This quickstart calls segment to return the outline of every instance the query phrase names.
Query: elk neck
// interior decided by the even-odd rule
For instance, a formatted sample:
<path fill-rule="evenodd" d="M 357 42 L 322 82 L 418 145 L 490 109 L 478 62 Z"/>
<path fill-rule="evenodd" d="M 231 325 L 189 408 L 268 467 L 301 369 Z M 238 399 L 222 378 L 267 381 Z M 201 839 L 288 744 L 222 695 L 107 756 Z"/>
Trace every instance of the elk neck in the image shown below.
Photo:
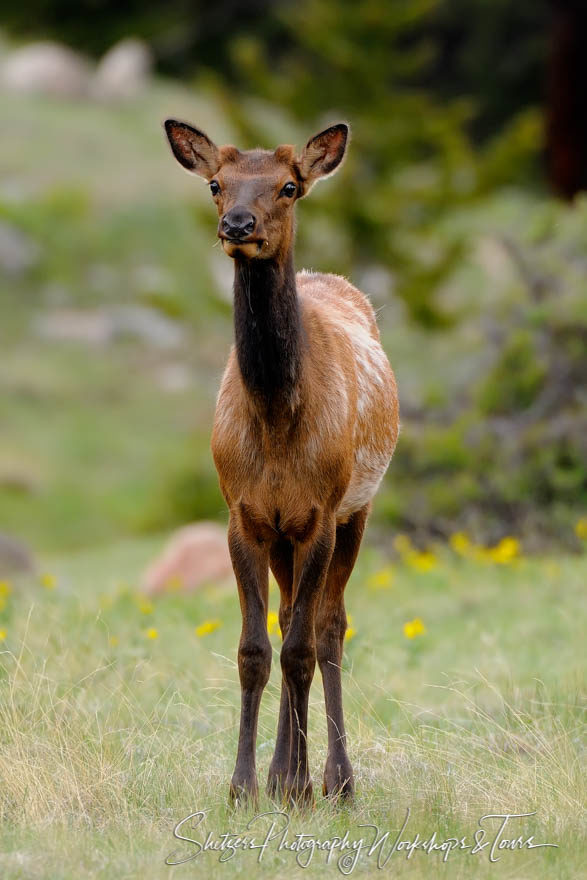
<path fill-rule="evenodd" d="M 284 259 L 235 260 L 234 299 L 235 340 L 238 363 L 245 387 L 255 406 L 266 420 L 273 420 L 284 414 L 284 410 L 294 411 L 299 398 L 302 352 L 302 327 L 293 260 L 293 253 L 291 249 Z"/>

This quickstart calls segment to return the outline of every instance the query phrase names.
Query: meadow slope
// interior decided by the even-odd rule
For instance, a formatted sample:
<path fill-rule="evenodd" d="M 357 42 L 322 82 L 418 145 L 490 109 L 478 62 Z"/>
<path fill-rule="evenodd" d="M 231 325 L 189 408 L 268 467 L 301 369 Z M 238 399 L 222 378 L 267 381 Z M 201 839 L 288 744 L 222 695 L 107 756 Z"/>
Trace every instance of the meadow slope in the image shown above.
<path fill-rule="evenodd" d="M 351 807 L 335 807 L 320 798 L 321 768 L 325 758 L 325 723 L 318 675 L 311 690 L 310 753 L 317 802 L 311 811 L 291 813 L 290 843 L 297 831 L 327 840 L 348 830 L 350 839 L 370 838 L 369 822 L 391 836 L 382 853 L 386 855 L 410 808 L 411 816 L 403 837 L 472 838 L 480 817 L 488 813 L 535 813 L 511 830 L 560 847 L 499 853 L 501 864 L 490 864 L 487 853 L 451 852 L 445 864 L 440 853 L 394 854 L 383 870 L 402 876 L 579 878 L 584 852 L 581 809 L 585 793 L 582 774 L 581 657 L 584 646 L 586 557 L 547 559 L 517 557 L 505 563 L 462 558 L 446 546 L 425 557 L 403 552 L 403 560 L 390 565 L 378 552 L 366 546 L 347 591 L 351 628 L 346 644 L 343 679 L 351 758 L 357 774 L 357 799 Z M 242 830 L 253 811 L 230 812 L 225 799 L 236 745 L 239 697 L 236 651 L 240 622 L 236 592 L 231 584 L 211 585 L 191 598 L 172 591 L 154 604 L 135 593 L 138 572 L 160 542 L 154 540 L 121 543 L 98 550 L 47 560 L 41 577 L 2 585 L 0 683 L 0 874 L 6 880 L 161 878 L 248 876 L 270 877 L 339 875 L 336 852 L 326 868 L 326 852 L 315 852 L 303 876 L 292 851 L 271 846 L 257 865 L 257 851 L 239 852 L 225 865 L 211 852 L 175 868 L 163 863 L 172 850 L 181 858 L 194 853 L 194 845 L 172 839 L 174 824 L 196 810 L 207 810 L 206 831 Z M 270 615 L 275 660 L 261 710 L 257 753 L 260 782 L 264 782 L 274 742 L 279 692 L 279 634 Z M 352 874 L 382 877 L 375 856 L 361 855 Z M 259 810 L 280 810 L 263 795 Z M 271 588 L 270 612 L 277 610 L 276 587 Z"/>

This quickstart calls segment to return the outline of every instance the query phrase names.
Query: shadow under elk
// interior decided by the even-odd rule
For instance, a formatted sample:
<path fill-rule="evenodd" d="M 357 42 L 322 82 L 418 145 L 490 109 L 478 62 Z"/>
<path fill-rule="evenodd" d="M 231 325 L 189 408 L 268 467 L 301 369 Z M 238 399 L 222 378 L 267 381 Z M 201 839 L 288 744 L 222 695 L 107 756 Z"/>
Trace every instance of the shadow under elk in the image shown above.
<path fill-rule="evenodd" d="M 294 206 L 318 180 L 333 173 L 344 158 L 349 128 L 339 123 L 312 137 L 299 155 L 291 145 L 243 151 L 231 145 L 218 147 L 202 131 L 170 118 L 164 125 L 173 153 L 184 169 L 206 179 L 219 214 L 218 235 L 225 253 L 234 260 L 234 342 L 218 394 L 211 448 L 229 513 L 228 541 L 242 612 L 242 630 L 238 651 L 241 703 L 238 752 L 229 792 L 233 800 L 258 797 L 255 754 L 259 703 L 270 674 L 272 651 L 267 629 L 269 567 L 280 588 L 279 620 L 283 638 L 281 653 L 282 687 L 275 752 L 270 766 L 267 789 L 271 796 L 302 803 L 313 798 L 307 753 L 307 719 L 310 687 L 317 659 L 323 680 L 329 738 L 322 792 L 328 796 L 352 796 L 354 789 L 353 771 L 348 757 L 342 705 L 341 664 L 347 622 L 343 594 L 358 553 L 372 499 L 392 457 L 398 433 L 398 400 L 394 375 L 381 345 L 373 309 L 364 294 L 338 275 L 293 271 Z"/>

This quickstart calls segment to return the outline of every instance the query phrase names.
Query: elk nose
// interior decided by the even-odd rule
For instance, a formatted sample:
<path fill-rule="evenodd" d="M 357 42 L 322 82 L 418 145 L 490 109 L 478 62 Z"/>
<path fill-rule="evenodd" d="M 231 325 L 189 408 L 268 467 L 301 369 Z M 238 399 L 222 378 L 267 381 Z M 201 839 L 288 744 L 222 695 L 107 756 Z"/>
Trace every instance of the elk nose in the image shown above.
<path fill-rule="evenodd" d="M 221 227 L 222 231 L 228 238 L 241 239 L 249 235 L 254 231 L 256 223 L 256 218 L 249 210 L 236 207 L 226 213 L 221 221 Z"/>

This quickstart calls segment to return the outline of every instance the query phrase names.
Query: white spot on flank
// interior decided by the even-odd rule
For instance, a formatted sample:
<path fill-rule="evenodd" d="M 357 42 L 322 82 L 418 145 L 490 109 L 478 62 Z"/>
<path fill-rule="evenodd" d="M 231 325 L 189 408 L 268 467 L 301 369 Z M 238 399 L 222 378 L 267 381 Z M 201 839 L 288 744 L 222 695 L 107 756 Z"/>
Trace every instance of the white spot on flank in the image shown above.
<path fill-rule="evenodd" d="M 386 356 L 378 340 L 371 335 L 361 315 L 361 320 L 346 320 L 338 314 L 334 320 L 338 327 L 345 332 L 352 344 L 355 358 L 357 386 L 357 406 L 358 414 L 361 415 L 368 409 L 375 386 L 383 387 L 388 365 Z M 357 310 L 357 319 L 360 314 Z"/>
<path fill-rule="evenodd" d="M 324 419 L 320 428 L 326 436 L 330 435 L 335 436 L 339 434 L 341 427 L 346 421 L 348 417 L 348 397 L 345 376 L 342 370 L 338 367 L 334 367 L 332 372 L 331 381 L 329 385 L 330 392 L 326 398 L 324 408 L 322 415 Z"/>
<path fill-rule="evenodd" d="M 391 456 L 387 454 L 376 452 L 367 446 L 360 446 L 355 453 L 355 466 L 349 486 L 342 500 L 338 513 L 345 516 L 359 509 L 369 502 L 375 494 L 387 469 Z"/>

